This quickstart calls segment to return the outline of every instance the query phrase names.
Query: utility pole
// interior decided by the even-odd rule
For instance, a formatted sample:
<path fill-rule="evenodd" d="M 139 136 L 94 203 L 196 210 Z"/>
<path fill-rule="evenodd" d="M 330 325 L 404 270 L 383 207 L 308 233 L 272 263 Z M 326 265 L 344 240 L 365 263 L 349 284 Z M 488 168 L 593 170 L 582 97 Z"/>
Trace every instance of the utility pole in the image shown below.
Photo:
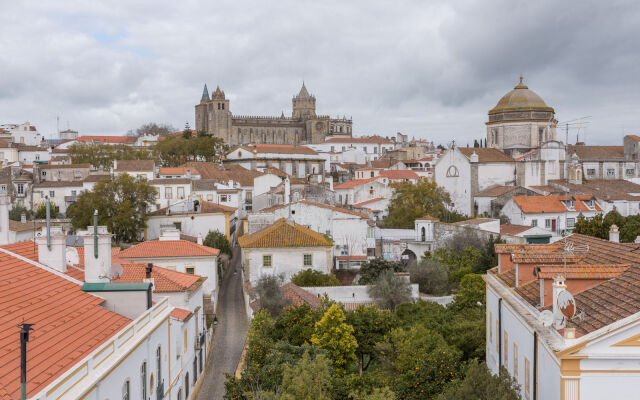
<path fill-rule="evenodd" d="M 35 324 L 28 324 L 23 322 L 23 323 L 19 325 L 21 328 L 20 332 L 21 366 L 21 400 L 26 400 L 27 392 L 26 384 L 27 380 L 27 356 L 27 343 L 29 340 L 29 331 L 33 330 L 31 327 Z"/>

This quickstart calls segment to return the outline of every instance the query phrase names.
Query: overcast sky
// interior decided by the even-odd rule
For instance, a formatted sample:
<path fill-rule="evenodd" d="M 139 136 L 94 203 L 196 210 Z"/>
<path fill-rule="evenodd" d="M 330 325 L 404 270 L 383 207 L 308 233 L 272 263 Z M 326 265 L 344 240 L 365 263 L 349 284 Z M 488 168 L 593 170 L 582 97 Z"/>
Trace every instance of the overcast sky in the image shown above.
<path fill-rule="evenodd" d="M 205 81 L 212 92 L 218 84 L 231 100 L 230 108 L 234 114 L 275 115 L 291 113 L 291 99 L 303 82 L 317 98 L 317 113 L 353 116 L 355 134 L 394 135 L 397 131 L 443 144 L 454 138 L 462 145 L 484 136 L 487 113 L 517 82 L 522 72 L 526 84 L 554 108 L 560 122 L 591 115 L 591 123 L 581 134 L 589 144 L 622 144 L 623 133 L 640 133 L 640 4 L 633 1 L 422 1 L 171 1 L 102 1 L 70 0 L 22 1 L 0 0 L 0 124 L 30 121 L 49 138 L 56 132 L 56 115 L 63 130 L 68 125 L 82 134 L 120 135 L 147 122 L 167 123 L 181 129 L 187 121 L 193 126 L 195 104 L 199 101 Z M 570 142 L 575 141 L 575 130 L 571 131 Z"/>

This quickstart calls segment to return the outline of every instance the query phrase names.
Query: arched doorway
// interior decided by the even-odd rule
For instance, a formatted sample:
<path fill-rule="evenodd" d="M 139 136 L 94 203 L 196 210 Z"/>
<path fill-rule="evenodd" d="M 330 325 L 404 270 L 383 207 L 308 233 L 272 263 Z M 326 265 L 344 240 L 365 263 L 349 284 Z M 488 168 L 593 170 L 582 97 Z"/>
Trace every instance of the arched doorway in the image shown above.
<path fill-rule="evenodd" d="M 405 249 L 401 255 L 401 261 L 405 269 L 406 269 L 415 264 L 417 260 L 417 256 L 416 255 L 412 250 L 408 249 Z"/>

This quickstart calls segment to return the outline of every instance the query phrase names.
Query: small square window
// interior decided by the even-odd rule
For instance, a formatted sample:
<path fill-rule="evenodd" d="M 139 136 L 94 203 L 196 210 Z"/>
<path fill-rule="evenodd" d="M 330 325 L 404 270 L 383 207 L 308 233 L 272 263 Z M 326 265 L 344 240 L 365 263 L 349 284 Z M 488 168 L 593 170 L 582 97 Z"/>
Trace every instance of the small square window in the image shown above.
<path fill-rule="evenodd" d="M 186 273 L 189 274 L 194 275 L 195 273 L 195 267 L 186 267 L 185 270 Z"/>
<path fill-rule="evenodd" d="M 55 191 L 49 191 L 49 196 L 50 198 L 54 198 L 55 196 Z"/>
<path fill-rule="evenodd" d="M 173 224 L 175 228 L 179 231 L 181 231 L 181 222 L 174 222 Z"/>
<path fill-rule="evenodd" d="M 537 219 L 533 219 L 531 222 L 531 226 L 534 227 L 536 227 L 538 222 L 538 220 Z"/>
<path fill-rule="evenodd" d="M 312 266 L 312 255 L 310 254 L 304 254 L 303 256 L 303 260 L 304 266 Z"/>
<path fill-rule="evenodd" d="M 270 255 L 264 255 L 263 258 L 263 267 L 272 267 L 272 256 Z"/>

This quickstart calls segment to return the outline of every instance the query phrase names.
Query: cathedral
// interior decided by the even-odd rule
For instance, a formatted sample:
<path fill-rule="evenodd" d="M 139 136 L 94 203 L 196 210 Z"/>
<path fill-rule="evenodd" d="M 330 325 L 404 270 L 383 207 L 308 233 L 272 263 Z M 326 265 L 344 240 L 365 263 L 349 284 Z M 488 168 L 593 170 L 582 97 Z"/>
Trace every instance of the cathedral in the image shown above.
<path fill-rule="evenodd" d="M 338 136 L 343 137 L 352 135 L 352 120 L 345 117 L 341 118 L 330 118 L 329 116 L 316 114 L 316 98 L 308 92 L 303 82 L 300 92 L 292 98 L 292 117 L 286 117 L 283 112 L 280 116 L 235 116 L 231 113 L 229 101 L 222 90 L 218 86 L 210 97 L 206 84 L 199 104 L 195 106 L 196 131 L 205 131 L 224 140 L 225 143 L 231 146 L 245 144 L 288 144 L 295 145 L 323 143 L 327 138 Z"/>
<path fill-rule="evenodd" d="M 541 146 L 545 142 L 556 140 L 556 128 L 557 122 L 553 108 L 548 106 L 540 96 L 531 90 L 524 83 L 521 75 L 519 84 L 501 98 L 495 107 L 488 112 L 487 133 L 487 147 L 498 149 L 515 158 Z"/>

